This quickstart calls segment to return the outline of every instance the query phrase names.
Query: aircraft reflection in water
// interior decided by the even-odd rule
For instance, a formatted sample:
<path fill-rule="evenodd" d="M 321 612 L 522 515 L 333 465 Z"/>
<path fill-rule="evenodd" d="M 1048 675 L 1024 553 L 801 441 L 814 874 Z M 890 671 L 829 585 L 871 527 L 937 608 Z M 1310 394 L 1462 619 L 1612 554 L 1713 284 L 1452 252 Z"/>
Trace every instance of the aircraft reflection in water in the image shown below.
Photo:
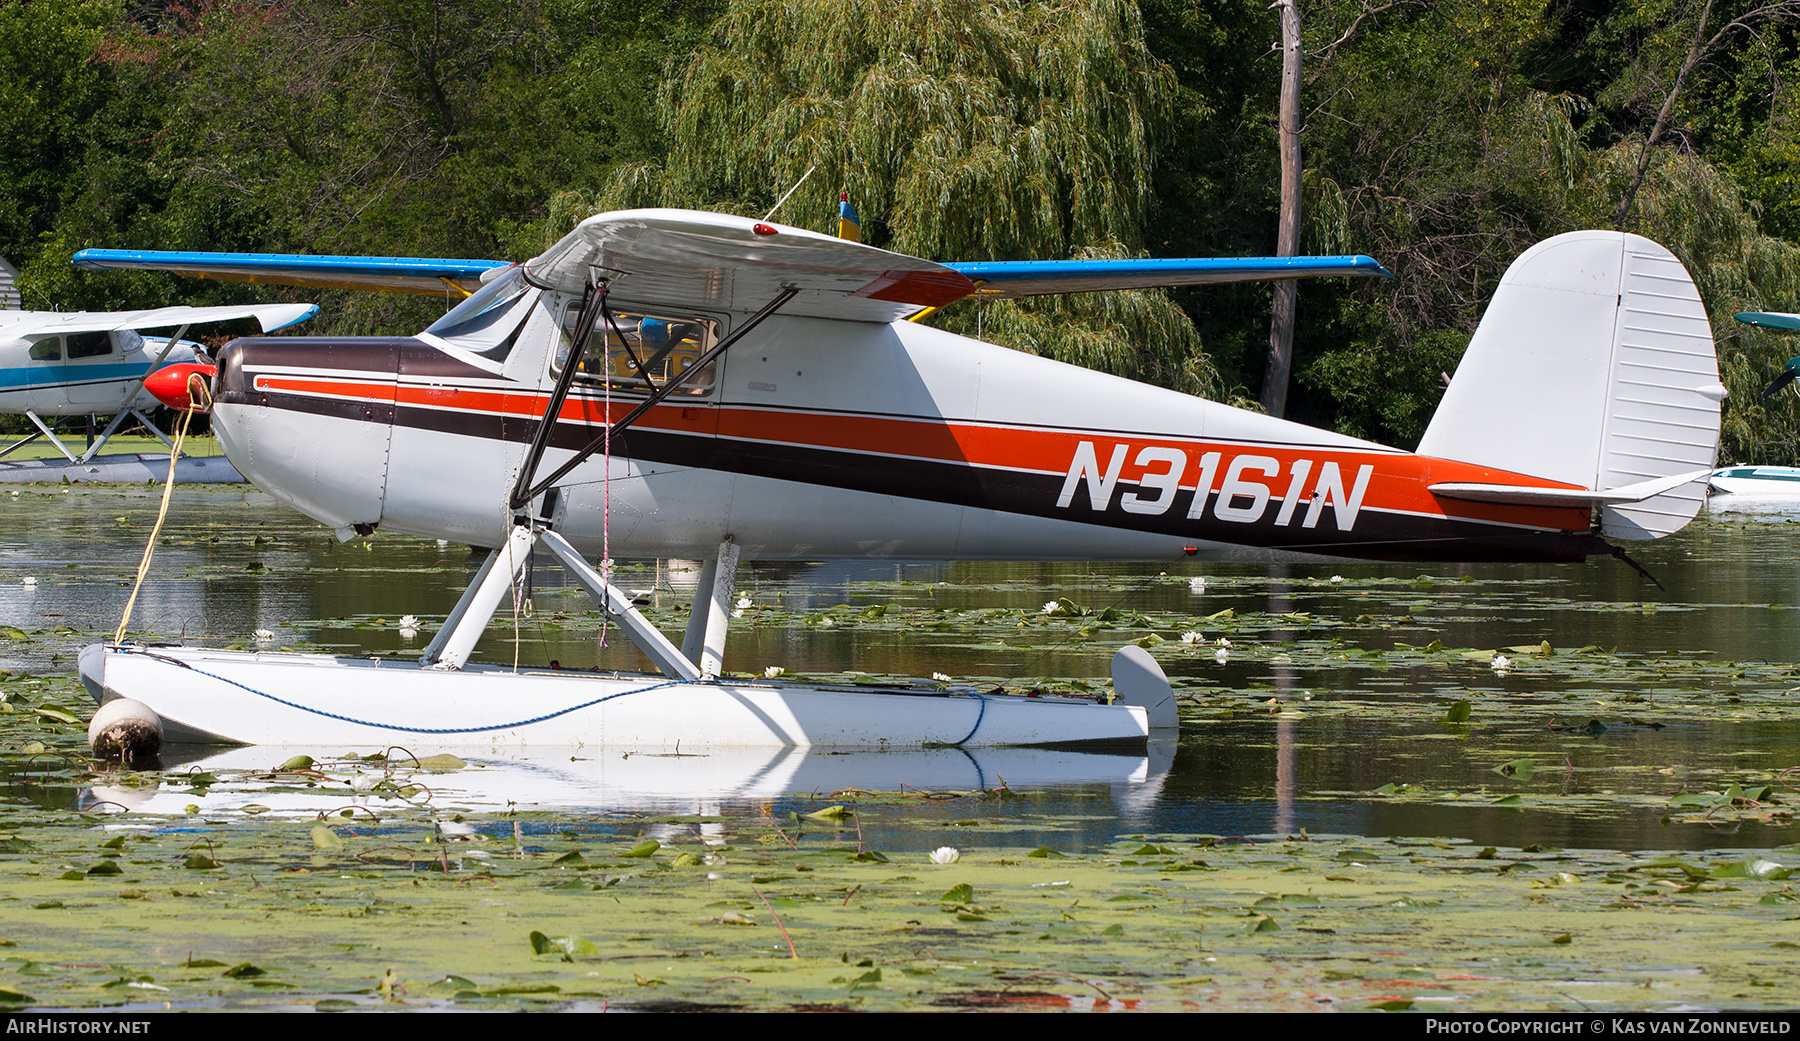
<path fill-rule="evenodd" d="M 1132 740 L 1175 720 L 1166 680 L 1141 651 L 1115 683 L 1167 708 L 1160 722 L 1039 711 L 1003 698 L 908 703 L 885 717 L 866 696 L 817 688 L 770 695 L 718 682 L 737 561 L 845 557 L 1147 561 L 1301 555 L 1434 560 L 1573 560 L 1679 530 L 1699 509 L 1718 444 L 1721 387 L 1705 307 L 1680 261 L 1646 238 L 1586 231 L 1540 242 L 1508 270 L 1416 454 L 1342 436 L 959 337 L 906 319 L 971 295 L 1017 296 L 1158 285 L 1382 273 L 1368 258 L 938 264 L 795 228 L 718 214 L 649 210 L 596 215 L 525 265 L 492 268 L 476 293 L 416 337 L 239 339 L 220 355 L 213 422 L 229 458 L 252 481 L 348 538 L 384 528 L 497 548 L 411 673 L 344 660 L 237 656 L 184 649 L 88 648 L 81 670 L 97 697 L 151 697 L 194 732 L 248 742 L 335 740 L 382 744 L 428 705 L 435 739 L 481 743 L 501 729 L 519 743 L 565 743 L 606 724 L 609 736 L 784 744 Z M 465 671 L 470 650 L 538 544 L 554 552 L 669 678 L 649 709 L 643 679 L 591 679 L 586 696 L 527 673 Z M 588 556 L 694 557 L 707 563 L 682 645 L 654 631 Z M 164 267 L 218 277 L 268 278 L 267 265 L 356 285 L 352 258 L 237 258 L 83 252 L 76 261 L 90 267 Z M 216 676 L 222 689 L 173 682 L 182 670 Z M 318 702 L 322 685 L 344 701 L 334 710 Z"/>
<path fill-rule="evenodd" d="M 804 792 L 871 791 L 981 791 L 1005 786 L 1022 791 L 1106 785 L 1121 815 L 1145 812 L 1158 800 L 1174 755 L 1174 733 L 1165 733 L 1137 754 L 1099 754 L 1044 748 L 918 749 L 827 753 L 801 748 L 711 747 L 702 754 L 600 754 L 571 758 L 565 749 L 539 757 L 467 754 L 472 765 L 450 773 L 420 774 L 438 804 L 484 809 L 716 812 L 723 805 L 760 803 Z M 239 748 L 226 751 L 190 746 L 162 757 L 164 769 L 203 770 L 225 779 L 200 796 L 189 788 L 95 787 L 92 795 L 140 813 L 181 815 L 196 802 L 203 812 L 231 811 L 255 803 L 275 813 L 311 816 L 343 808 L 345 797 L 388 776 L 385 764 L 338 762 L 342 748 L 284 748 L 281 754 L 310 753 L 327 776 L 343 778 L 343 788 L 263 790 L 272 761 L 269 749 Z M 404 753 L 394 750 L 394 778 L 402 784 L 414 777 Z M 232 782 L 235 771 L 266 779 Z"/>

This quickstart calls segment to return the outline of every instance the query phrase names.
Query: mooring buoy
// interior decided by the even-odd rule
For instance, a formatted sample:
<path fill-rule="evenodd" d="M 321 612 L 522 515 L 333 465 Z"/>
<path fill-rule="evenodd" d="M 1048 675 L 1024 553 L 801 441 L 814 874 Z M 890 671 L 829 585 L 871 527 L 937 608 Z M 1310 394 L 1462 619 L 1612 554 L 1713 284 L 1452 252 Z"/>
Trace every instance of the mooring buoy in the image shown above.
<path fill-rule="evenodd" d="M 88 737 L 91 749 L 96 755 L 108 760 L 116 760 L 128 766 L 155 758 L 159 754 L 164 738 L 163 724 L 156 712 L 144 703 L 132 699 L 116 698 L 106 702 L 96 711 L 89 724 Z"/>

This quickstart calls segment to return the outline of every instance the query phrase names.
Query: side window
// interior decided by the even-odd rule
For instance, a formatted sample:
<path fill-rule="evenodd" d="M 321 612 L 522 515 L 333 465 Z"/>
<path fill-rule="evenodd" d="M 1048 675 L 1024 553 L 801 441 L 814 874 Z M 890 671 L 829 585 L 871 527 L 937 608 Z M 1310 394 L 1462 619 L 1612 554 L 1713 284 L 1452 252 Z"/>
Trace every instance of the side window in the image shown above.
<path fill-rule="evenodd" d="M 62 358 L 60 337 L 53 336 L 43 338 L 33 343 L 29 350 L 29 358 L 34 361 L 58 361 Z"/>
<path fill-rule="evenodd" d="M 648 392 L 687 372 L 716 341 L 716 323 L 707 319 L 615 312 L 610 323 L 602 316 L 589 338 L 577 379 L 596 383 L 607 378 L 615 391 Z M 580 318 L 579 302 L 565 310 L 554 370 L 560 372 L 566 362 Z M 674 394 L 698 398 L 711 393 L 715 375 L 712 364 L 690 376 Z"/>
<path fill-rule="evenodd" d="M 70 334 L 67 338 L 68 359 L 77 359 L 101 357 L 112 353 L 112 340 L 107 332 L 84 332 Z"/>

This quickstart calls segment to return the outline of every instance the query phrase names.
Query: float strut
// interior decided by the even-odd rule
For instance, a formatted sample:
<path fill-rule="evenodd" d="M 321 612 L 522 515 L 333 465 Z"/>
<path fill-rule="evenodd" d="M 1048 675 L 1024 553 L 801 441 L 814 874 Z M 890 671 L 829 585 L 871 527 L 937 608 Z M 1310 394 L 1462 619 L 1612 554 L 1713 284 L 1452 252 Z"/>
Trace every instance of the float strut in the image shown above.
<path fill-rule="evenodd" d="M 537 536 L 600 604 L 603 610 L 618 623 L 632 641 L 666 675 L 676 679 L 693 680 L 702 678 L 694 664 L 683 657 L 681 652 L 634 607 L 629 595 L 607 581 L 605 576 L 591 566 L 574 547 L 553 530 L 542 529 Z"/>
<path fill-rule="evenodd" d="M 451 614 L 424 652 L 422 663 L 427 668 L 445 671 L 460 670 L 504 597 L 529 560 L 536 536 L 528 525 L 515 525 L 505 543 L 493 550 Z"/>
<path fill-rule="evenodd" d="M 698 661 L 700 676 L 709 679 L 717 678 L 721 674 L 726 638 L 729 630 L 735 585 L 735 574 L 739 557 L 739 549 L 728 535 L 726 540 L 720 544 L 714 565 L 703 638 Z M 704 583 L 701 591 L 709 591 Z"/>

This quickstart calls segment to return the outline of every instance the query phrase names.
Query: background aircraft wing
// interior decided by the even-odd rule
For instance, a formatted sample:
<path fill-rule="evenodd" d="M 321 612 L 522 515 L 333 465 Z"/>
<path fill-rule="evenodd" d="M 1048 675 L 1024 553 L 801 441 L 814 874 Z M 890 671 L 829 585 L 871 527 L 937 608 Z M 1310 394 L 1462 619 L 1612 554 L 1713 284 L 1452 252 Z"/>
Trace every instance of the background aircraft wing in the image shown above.
<path fill-rule="evenodd" d="M 21 312 L 16 321 L 0 314 L 0 330 L 10 336 L 25 339 L 47 335 L 102 331 L 174 329 L 185 326 L 254 317 L 265 332 L 272 332 L 304 321 L 317 313 L 319 307 L 309 304 L 264 304 L 235 306 L 193 307 L 180 306 L 146 310 L 110 312 Z"/>
<path fill-rule="evenodd" d="M 438 295 L 453 287 L 466 295 L 479 287 L 484 273 L 511 265 L 498 260 L 335 256 L 87 249 L 74 254 L 73 265 L 88 270 L 164 270 L 204 279 L 319 288 L 352 289 Z"/>
<path fill-rule="evenodd" d="M 804 229 L 729 215 L 669 209 L 647 209 L 600 214 L 586 219 L 558 243 L 524 265 L 527 278 L 536 285 L 578 294 L 590 278 L 606 278 L 613 292 L 633 301 L 754 313 L 788 287 L 801 290 L 782 313 L 887 323 L 926 306 L 941 306 L 969 295 L 976 288 L 969 279 L 946 266 Z"/>
<path fill-rule="evenodd" d="M 1800 330 L 1800 314 L 1764 312 L 1742 312 L 1735 315 L 1736 319 L 1745 324 L 1761 327 L 1785 330 Z"/>
<path fill-rule="evenodd" d="M 1334 277 L 1393 277 L 1389 271 L 1369 256 L 1344 256 L 1083 260 L 1053 261 L 965 262 L 944 265 L 980 284 L 979 294 L 989 297 L 1019 297 L 1110 290 Z"/>

